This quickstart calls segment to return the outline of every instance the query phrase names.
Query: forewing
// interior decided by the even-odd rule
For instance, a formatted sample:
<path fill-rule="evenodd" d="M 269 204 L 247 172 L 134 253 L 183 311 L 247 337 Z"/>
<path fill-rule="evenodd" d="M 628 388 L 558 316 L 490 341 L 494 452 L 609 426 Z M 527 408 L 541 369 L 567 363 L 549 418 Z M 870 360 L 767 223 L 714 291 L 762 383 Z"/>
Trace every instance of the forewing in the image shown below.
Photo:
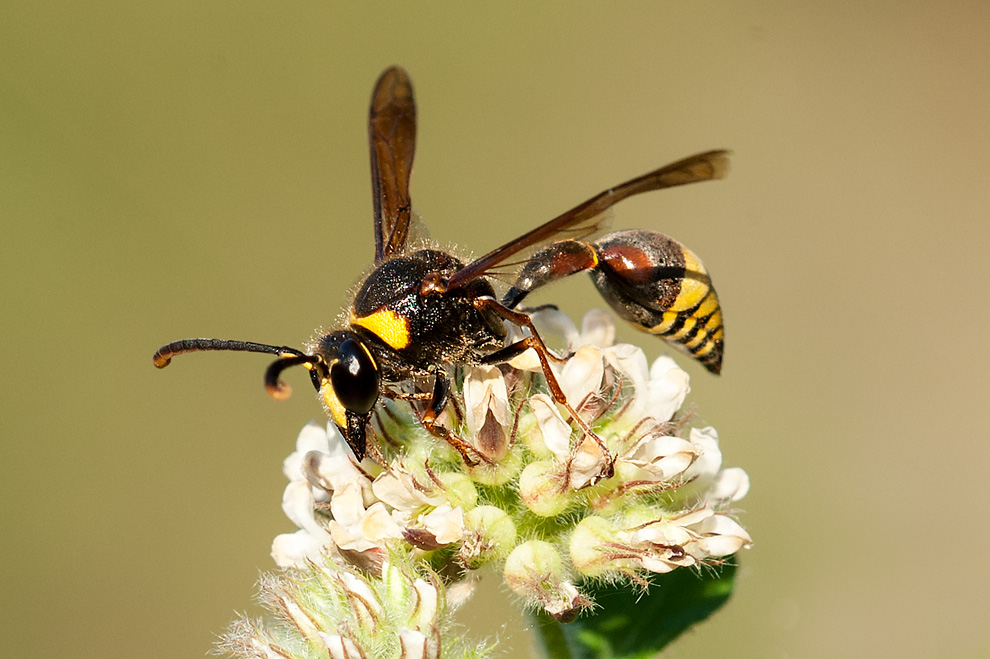
<path fill-rule="evenodd" d="M 407 73 L 398 66 L 386 70 L 377 81 L 372 96 L 369 113 L 369 137 L 375 222 L 375 264 L 379 263 L 402 251 L 408 239 L 411 214 L 409 186 L 415 148 L 416 126 L 416 113 L 411 82 Z"/>
<path fill-rule="evenodd" d="M 563 239 L 581 239 L 600 232 L 607 224 L 612 206 L 631 196 L 651 191 L 724 177 L 728 169 L 728 151 L 715 150 L 688 157 L 607 190 L 514 240 L 501 246 L 469 264 L 450 278 L 447 289 L 457 288 L 482 275 L 509 264 L 509 258 L 513 257 L 511 263 L 517 265 L 525 261 L 525 255 L 553 241 Z"/>

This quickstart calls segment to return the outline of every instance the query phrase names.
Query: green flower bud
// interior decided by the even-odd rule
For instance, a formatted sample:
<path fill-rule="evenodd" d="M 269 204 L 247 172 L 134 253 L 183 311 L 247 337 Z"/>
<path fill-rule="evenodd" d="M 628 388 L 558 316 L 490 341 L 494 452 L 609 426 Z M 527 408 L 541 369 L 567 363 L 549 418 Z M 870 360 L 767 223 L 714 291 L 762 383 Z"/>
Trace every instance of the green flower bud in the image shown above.
<path fill-rule="evenodd" d="M 519 482 L 519 495 L 527 508 L 535 514 L 542 517 L 550 517 L 562 514 L 571 503 L 564 476 L 560 471 L 559 466 L 555 461 L 546 460 L 529 464 L 522 472 Z"/>
<path fill-rule="evenodd" d="M 516 547 L 506 560 L 504 571 L 505 581 L 513 591 L 525 599 L 528 606 L 540 608 L 561 622 L 572 620 L 584 609 L 592 604 L 580 594 L 570 579 L 561 555 L 553 545 L 545 541 L 530 540 Z"/>
<path fill-rule="evenodd" d="M 466 535 L 460 550 L 459 557 L 463 565 L 471 569 L 475 569 L 489 562 L 502 559 L 511 551 L 516 541 L 516 527 L 509 515 L 496 506 L 479 506 L 466 513 L 464 520 Z"/>

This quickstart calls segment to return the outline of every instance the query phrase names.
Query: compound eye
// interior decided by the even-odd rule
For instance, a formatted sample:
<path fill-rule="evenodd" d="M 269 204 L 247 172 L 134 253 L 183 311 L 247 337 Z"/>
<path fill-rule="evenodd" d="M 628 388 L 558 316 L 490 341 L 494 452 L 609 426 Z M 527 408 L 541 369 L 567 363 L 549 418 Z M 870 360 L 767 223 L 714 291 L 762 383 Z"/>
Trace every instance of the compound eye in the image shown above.
<path fill-rule="evenodd" d="M 345 339 L 338 348 L 338 358 L 330 368 L 330 379 L 334 392 L 342 405 L 348 410 L 357 414 L 367 414 L 375 405 L 379 392 L 379 377 L 377 367 L 366 348 L 359 341 L 352 339 Z"/>

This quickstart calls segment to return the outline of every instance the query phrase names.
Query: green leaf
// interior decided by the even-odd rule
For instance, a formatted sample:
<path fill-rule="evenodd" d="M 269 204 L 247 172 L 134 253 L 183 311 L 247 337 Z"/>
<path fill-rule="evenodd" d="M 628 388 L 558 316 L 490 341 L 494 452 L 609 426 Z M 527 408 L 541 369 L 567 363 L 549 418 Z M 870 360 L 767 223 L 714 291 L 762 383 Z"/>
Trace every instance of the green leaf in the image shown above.
<path fill-rule="evenodd" d="M 543 612 L 536 614 L 537 631 L 541 637 L 545 654 L 552 659 L 646 659 L 655 655 L 684 631 L 706 618 L 725 603 L 731 594 L 736 569 L 732 565 L 724 564 L 715 570 L 707 569 L 701 573 L 687 569 L 680 569 L 654 578 L 648 592 L 644 593 L 633 586 L 583 586 L 582 590 L 594 599 L 596 606 L 592 613 L 583 616 L 573 623 L 561 624 Z"/>

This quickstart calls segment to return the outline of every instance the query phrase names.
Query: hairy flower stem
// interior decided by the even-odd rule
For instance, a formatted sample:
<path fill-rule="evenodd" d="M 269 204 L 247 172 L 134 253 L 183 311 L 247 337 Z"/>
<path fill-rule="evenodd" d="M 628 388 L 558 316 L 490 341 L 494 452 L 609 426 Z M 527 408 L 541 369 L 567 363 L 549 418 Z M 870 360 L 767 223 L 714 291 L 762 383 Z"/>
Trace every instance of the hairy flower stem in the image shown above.
<path fill-rule="evenodd" d="M 558 622 L 549 615 L 542 612 L 535 612 L 530 615 L 533 632 L 539 643 L 539 649 L 545 659 L 572 659 L 572 654 L 570 648 L 566 642 L 561 623 Z"/>

